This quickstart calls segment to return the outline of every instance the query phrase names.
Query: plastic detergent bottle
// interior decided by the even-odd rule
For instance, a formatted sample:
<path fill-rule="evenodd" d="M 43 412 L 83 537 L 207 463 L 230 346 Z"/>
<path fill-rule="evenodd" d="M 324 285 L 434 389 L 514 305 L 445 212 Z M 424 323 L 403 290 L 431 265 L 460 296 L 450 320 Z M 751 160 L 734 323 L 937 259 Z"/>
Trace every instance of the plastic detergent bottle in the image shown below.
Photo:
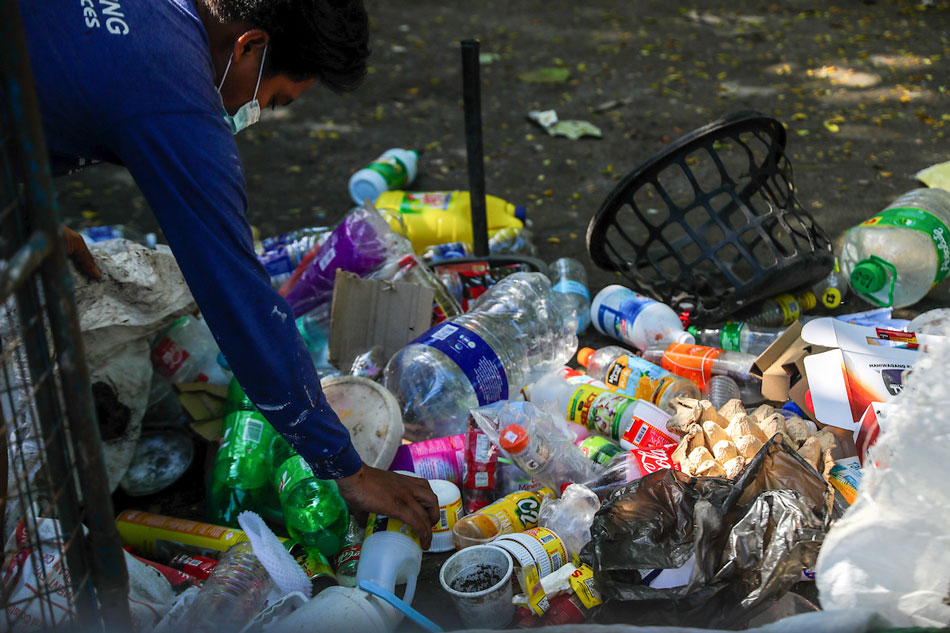
<path fill-rule="evenodd" d="M 430 246 L 452 242 L 473 242 L 473 232 L 471 222 L 470 194 L 466 191 L 410 192 L 406 191 L 386 191 L 376 201 L 376 207 L 388 221 L 394 231 L 408 238 L 417 252 L 423 252 Z M 514 205 L 500 198 L 488 195 L 486 199 L 486 216 L 489 238 L 503 228 L 523 228 L 526 215 L 525 207 Z"/>
<path fill-rule="evenodd" d="M 419 155 L 417 151 L 398 148 L 388 150 L 368 165 L 354 173 L 351 177 L 348 184 L 349 192 L 352 199 L 357 205 L 363 205 L 366 199 L 375 202 L 382 193 L 388 190 L 401 189 L 410 184 L 414 180 L 417 173 Z"/>
<path fill-rule="evenodd" d="M 423 551 L 418 537 L 410 527 L 400 520 L 370 513 L 367 523 L 356 578 L 358 584 L 365 580 L 372 582 L 390 592 L 394 592 L 396 585 L 405 584 L 405 590 L 402 600 L 409 605 L 413 598 L 421 565 Z"/>
<path fill-rule="evenodd" d="M 683 325 L 673 308 L 620 285 L 610 285 L 598 292 L 591 305 L 591 320 L 598 331 L 642 350 L 661 340 L 689 343 L 694 342 L 693 336 L 684 331 Z"/>
<path fill-rule="evenodd" d="M 584 347 L 578 351 L 576 362 L 587 369 L 588 375 L 603 382 L 610 390 L 632 398 L 648 401 L 669 413 L 673 413 L 672 400 L 677 397 L 699 398 L 700 392 L 699 387 L 689 379 L 678 376 L 618 346 L 609 346 L 596 350 Z"/>
<path fill-rule="evenodd" d="M 876 305 L 898 308 L 915 304 L 950 273 L 950 191 L 937 188 L 921 188 L 905 193 L 879 213 L 849 230 L 845 238 L 840 260 L 841 268 L 850 280 L 851 288 L 864 299 Z"/>

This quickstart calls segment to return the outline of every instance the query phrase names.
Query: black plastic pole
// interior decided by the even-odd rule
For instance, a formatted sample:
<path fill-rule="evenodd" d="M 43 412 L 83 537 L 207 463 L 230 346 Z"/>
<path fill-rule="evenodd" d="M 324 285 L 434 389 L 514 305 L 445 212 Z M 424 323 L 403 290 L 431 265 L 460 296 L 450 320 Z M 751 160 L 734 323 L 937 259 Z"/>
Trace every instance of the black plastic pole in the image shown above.
<path fill-rule="evenodd" d="M 478 257 L 485 257 L 489 256 L 487 217 L 485 193 L 485 181 L 483 157 L 483 146 L 481 116 L 479 64 L 479 41 L 472 39 L 461 40 L 464 110 L 472 228 L 474 255 Z"/>

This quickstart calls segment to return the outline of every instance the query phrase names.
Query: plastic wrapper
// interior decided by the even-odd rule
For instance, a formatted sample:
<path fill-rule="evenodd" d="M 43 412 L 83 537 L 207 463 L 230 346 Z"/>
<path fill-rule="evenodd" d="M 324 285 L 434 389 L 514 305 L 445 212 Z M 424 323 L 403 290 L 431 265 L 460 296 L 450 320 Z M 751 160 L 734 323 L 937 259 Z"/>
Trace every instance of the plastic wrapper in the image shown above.
<path fill-rule="evenodd" d="M 462 477 L 462 492 L 464 496 L 466 513 L 475 512 L 488 505 L 495 500 L 496 495 L 498 460 L 498 450 L 486 433 L 481 429 L 473 419 L 469 418 L 469 427 L 465 436 L 465 447 Z"/>
<path fill-rule="evenodd" d="M 581 559 L 593 567 L 599 590 L 608 601 L 602 616 L 607 620 L 637 624 L 719 627 L 739 627 L 784 594 L 799 580 L 802 569 L 814 565 L 822 539 L 833 517 L 832 491 L 819 474 L 780 437 L 776 436 L 761 449 L 738 479 L 692 477 L 675 470 L 660 470 L 614 490 L 594 519 L 591 529 L 592 538 L 581 554 Z M 693 558 L 694 563 L 688 583 L 660 589 L 643 584 L 646 576 L 658 569 L 668 570 L 683 567 Z"/>
<path fill-rule="evenodd" d="M 593 492 L 602 500 L 608 498 L 612 491 L 647 474 L 666 469 L 672 469 L 679 470 L 679 466 L 671 457 L 677 445 L 671 444 L 663 447 L 656 447 L 645 449 L 634 449 L 615 456 L 605 463 L 603 472 L 593 479 L 582 483 Z"/>
<path fill-rule="evenodd" d="M 388 257 L 412 252 L 408 241 L 394 233 L 386 222 L 374 209 L 354 208 L 332 232 L 293 287 L 287 292 L 286 297 L 296 316 L 302 315 L 331 300 L 337 268 L 363 276 L 375 271 Z"/>
<path fill-rule="evenodd" d="M 505 456 L 540 482 L 556 491 L 566 484 L 591 480 L 602 471 L 602 467 L 589 460 L 574 444 L 574 435 L 567 430 L 567 420 L 559 420 L 530 402 L 502 400 L 498 402 L 471 410 L 472 415 L 478 425 L 496 446 L 500 446 L 500 430 L 511 424 L 521 425 L 530 435 L 539 435 L 545 438 L 547 444 L 551 447 L 550 466 L 538 470 L 524 463 L 520 455 L 512 455 L 503 449 L 499 449 Z"/>
<path fill-rule="evenodd" d="M 578 554 L 591 538 L 590 527 L 594 517 L 601 504 L 598 496 L 583 485 L 572 484 L 566 487 L 560 499 L 546 500 L 542 503 L 538 520 L 539 526 L 550 529 L 559 536 L 567 549 L 568 555 Z"/>

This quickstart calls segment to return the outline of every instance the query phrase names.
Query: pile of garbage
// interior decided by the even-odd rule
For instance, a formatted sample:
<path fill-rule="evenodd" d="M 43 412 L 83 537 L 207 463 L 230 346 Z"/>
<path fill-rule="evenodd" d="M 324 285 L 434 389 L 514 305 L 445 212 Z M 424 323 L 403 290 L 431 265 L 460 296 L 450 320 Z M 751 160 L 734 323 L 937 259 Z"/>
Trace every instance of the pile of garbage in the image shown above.
<path fill-rule="evenodd" d="M 127 496 L 153 498 L 190 468 L 196 440 L 218 443 L 207 475 L 203 521 L 127 509 L 116 518 L 133 581 L 130 600 L 139 630 L 305 631 L 394 631 L 406 615 L 426 631 L 442 628 L 410 605 L 419 591 L 424 556 L 438 556 L 438 586 L 425 589 L 453 603 L 463 628 L 504 628 L 592 622 L 743 629 L 819 607 L 792 589 L 816 580 L 826 625 L 845 617 L 834 610 L 867 608 L 894 625 L 947 625 L 947 561 L 939 487 L 948 435 L 936 402 L 946 389 L 948 309 L 925 312 L 911 321 L 895 318 L 892 309 L 913 304 L 944 278 L 950 257 L 939 238 L 950 222 L 950 192 L 917 189 L 849 233 L 839 263 L 827 278 L 745 310 L 734 321 L 697 327 L 667 304 L 618 284 L 590 292 L 584 262 L 564 257 L 541 269 L 473 257 L 468 193 L 396 191 L 416 169 L 414 153 L 393 149 L 350 182 L 357 206 L 334 227 L 312 227 L 257 242 L 260 261 L 289 304 L 328 395 L 365 463 L 426 479 L 440 502 L 440 518 L 425 554 L 413 529 L 391 517 L 351 515 L 333 480 L 320 480 L 243 392 L 193 304 L 180 292 L 142 323 L 124 345 L 139 355 L 146 339 L 150 367 L 134 375 L 111 371 L 119 400 L 134 399 L 124 440 L 136 447 L 122 455 L 114 482 Z M 487 206 L 492 255 L 537 255 L 523 208 L 489 196 Z M 99 263 L 108 280 L 123 268 L 166 267 L 168 253 L 150 237 L 146 246 L 128 240 L 104 242 L 115 266 Z M 92 374 L 109 376 L 118 351 L 99 327 L 100 346 L 92 346 Z M 849 292 L 874 304 L 871 310 L 839 314 Z M 7 574 L 3 581 L 8 596 L 24 590 L 27 576 Z M 933 496 L 927 516 L 914 503 L 923 492 Z M 18 525 L 7 525 L 8 548 L 16 549 Z M 579 337 L 616 343 L 579 349 Z M 165 274 L 168 288 L 182 290 L 181 280 Z M 52 575 L 54 564 L 42 563 L 34 573 Z"/>

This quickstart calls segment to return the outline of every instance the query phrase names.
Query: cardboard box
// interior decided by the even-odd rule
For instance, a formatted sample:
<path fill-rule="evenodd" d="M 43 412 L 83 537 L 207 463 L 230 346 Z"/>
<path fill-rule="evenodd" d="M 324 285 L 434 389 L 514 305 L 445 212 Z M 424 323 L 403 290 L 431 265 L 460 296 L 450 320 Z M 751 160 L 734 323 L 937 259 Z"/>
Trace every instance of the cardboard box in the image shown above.
<path fill-rule="evenodd" d="M 792 401 L 810 416 L 810 408 L 806 403 L 808 388 L 808 383 L 803 360 L 809 354 L 825 351 L 825 348 L 816 348 L 804 340 L 801 336 L 803 326 L 801 322 L 796 321 L 754 361 L 751 373 L 762 378 L 762 394 L 766 399 L 779 402 Z"/>
<path fill-rule="evenodd" d="M 936 342 L 932 337 L 916 336 L 912 333 L 847 323 L 833 318 L 821 318 L 809 322 L 802 327 L 801 339 L 812 346 L 813 352 L 803 359 L 805 373 L 809 379 L 811 408 L 820 423 L 853 431 L 860 427 L 862 418 L 871 404 L 889 402 L 903 389 L 904 371 L 911 369 L 918 356 L 918 345 Z M 827 350 L 818 353 L 819 347 Z"/>
<path fill-rule="evenodd" d="M 361 278 L 353 273 L 337 270 L 331 310 L 331 321 L 329 339 L 329 361 L 335 366 L 346 372 L 355 357 L 376 345 L 382 346 L 384 358 L 388 359 L 431 327 L 434 291 L 426 286 Z"/>

